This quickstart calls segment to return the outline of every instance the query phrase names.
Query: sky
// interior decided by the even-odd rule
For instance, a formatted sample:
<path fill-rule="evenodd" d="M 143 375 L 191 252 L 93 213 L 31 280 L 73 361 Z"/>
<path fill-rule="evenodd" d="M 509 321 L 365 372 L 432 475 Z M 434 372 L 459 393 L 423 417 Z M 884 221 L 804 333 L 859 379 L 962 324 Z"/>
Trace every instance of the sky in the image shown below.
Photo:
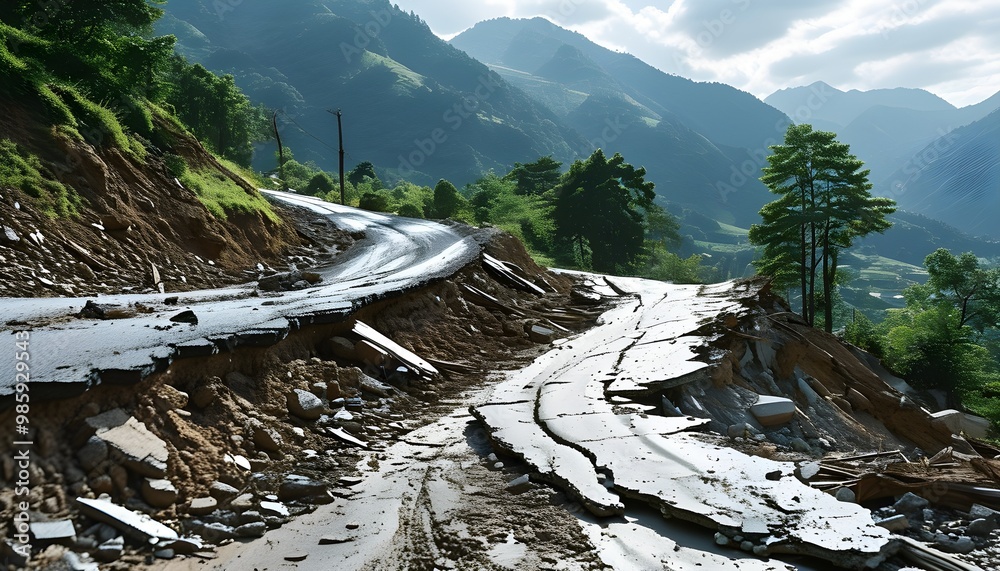
<path fill-rule="evenodd" d="M 392 0 L 402 9 L 418 13 L 438 36 L 448 39 L 480 21 L 503 16 L 518 18 L 542 16 L 563 27 L 582 33 L 602 46 L 632 54 L 663 71 L 701 81 L 721 81 L 763 98 L 779 89 L 823 81 L 841 90 L 904 87 L 927 89 L 959 107 L 980 102 L 1000 90 L 1000 0 L 659 0 L 477 0 Z"/>

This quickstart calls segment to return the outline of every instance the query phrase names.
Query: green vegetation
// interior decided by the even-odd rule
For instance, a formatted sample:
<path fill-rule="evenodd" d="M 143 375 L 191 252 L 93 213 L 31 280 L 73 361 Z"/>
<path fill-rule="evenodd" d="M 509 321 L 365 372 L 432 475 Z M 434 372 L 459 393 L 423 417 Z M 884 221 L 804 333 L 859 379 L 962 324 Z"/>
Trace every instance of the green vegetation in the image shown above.
<path fill-rule="evenodd" d="M 139 161 L 145 160 L 149 145 L 169 146 L 154 126 L 154 116 L 179 126 L 186 124 L 212 151 L 241 165 L 249 165 L 253 141 L 266 137 L 263 109 L 251 106 L 248 99 L 236 88 L 231 76 L 218 77 L 199 66 L 192 66 L 173 53 L 174 36 L 152 37 L 152 25 L 161 15 L 160 0 L 85 0 L 70 2 L 39 2 L 21 0 L 5 2 L 0 11 L 0 95 L 42 112 L 55 133 L 100 147 L 115 147 Z M 41 209 L 51 216 L 74 216 L 81 201 L 74 193 L 55 180 L 31 150 L 7 141 L 2 150 L 6 184 L 18 186 L 37 200 Z M 203 173 L 186 173 L 211 211 L 224 219 L 226 207 L 242 213 L 247 207 L 275 218 L 261 197 L 240 197 Z M 186 169 L 175 161 L 167 169 L 180 172 Z"/>
<path fill-rule="evenodd" d="M 219 171 L 207 169 L 203 170 L 193 170 L 185 168 L 178 178 L 183 185 L 195 192 L 199 199 L 215 217 L 225 220 L 230 215 L 250 215 L 256 213 L 260 213 L 275 223 L 281 223 L 280 219 L 263 196 L 255 192 L 251 193 L 243 188 Z"/>
<path fill-rule="evenodd" d="M 10 140 L 2 139 L 0 143 L 0 187 L 13 187 L 20 188 L 36 200 L 36 206 L 47 215 L 52 218 L 77 215 L 77 209 L 80 205 L 80 198 L 74 191 L 56 180 L 45 168 L 37 157 L 26 152 Z"/>
<path fill-rule="evenodd" d="M 845 339 L 883 358 L 888 367 L 918 388 L 943 390 L 951 406 L 961 407 L 990 419 L 995 425 L 1000 424 L 1000 312 L 1000 269 L 986 268 L 971 252 L 956 256 L 946 249 L 938 249 L 924 259 L 929 278 L 927 285 L 912 285 L 904 291 L 906 307 L 887 311 L 885 319 L 876 325 L 861 314 L 846 328 Z"/>
<path fill-rule="evenodd" d="M 762 256 L 754 263 L 762 274 L 773 276 L 779 286 L 798 283 L 802 300 L 802 315 L 810 325 L 816 323 L 817 302 L 824 311 L 823 322 L 828 333 L 833 329 L 834 293 L 837 280 L 838 256 L 842 250 L 850 247 L 855 239 L 874 232 L 882 233 L 891 225 L 885 217 L 895 211 L 895 203 L 890 199 L 873 197 L 869 191 L 868 170 L 862 170 L 863 163 L 850 153 L 849 146 L 838 142 L 834 133 L 813 130 L 811 124 L 789 126 L 783 145 L 774 145 L 761 179 L 768 188 L 781 197 L 761 208 L 762 223 L 751 226 L 748 237 L 752 244 L 763 246 Z M 816 291 L 818 277 L 821 290 Z"/>

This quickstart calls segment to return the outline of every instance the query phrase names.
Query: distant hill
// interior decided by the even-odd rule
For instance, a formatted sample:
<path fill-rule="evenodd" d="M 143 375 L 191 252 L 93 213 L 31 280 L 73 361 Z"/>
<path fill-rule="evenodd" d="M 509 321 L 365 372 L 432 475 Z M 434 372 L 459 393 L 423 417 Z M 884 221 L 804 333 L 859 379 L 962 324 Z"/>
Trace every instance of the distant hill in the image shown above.
<path fill-rule="evenodd" d="M 181 53 L 215 71 L 231 73 L 251 98 L 277 111 L 283 141 L 301 162 L 312 161 L 327 170 L 337 170 L 337 121 L 328 111 L 342 108 L 349 167 L 363 161 L 374 162 L 385 179 L 405 178 L 429 185 L 444 177 L 462 186 L 492 168 L 505 173 L 515 162 L 527 162 L 548 154 L 566 161 L 587 145 L 583 137 L 564 125 L 553 112 L 528 97 L 485 66 L 436 37 L 423 21 L 392 6 L 387 0 L 305 0 L 289 3 L 249 2 L 232 5 L 207 0 L 168 3 L 157 32 L 177 34 Z M 265 146 L 255 155 L 255 166 L 263 171 L 275 168 L 274 144 Z"/>
<path fill-rule="evenodd" d="M 799 123 L 811 123 L 816 128 L 837 132 L 840 140 L 851 145 L 852 150 L 872 171 L 870 178 L 876 186 L 875 191 L 887 195 L 890 191 L 884 180 L 906 163 L 927 145 L 951 130 L 978 120 L 1000 107 L 1000 93 L 978 104 L 957 108 L 939 97 L 924 90 L 903 88 L 841 91 L 823 82 L 817 82 L 808 86 L 780 90 L 765 98 L 765 102 L 783 111 Z"/>
<path fill-rule="evenodd" d="M 517 20 L 502 18 L 479 23 L 453 39 L 452 44 L 483 62 L 551 110 L 591 142 L 609 152 L 621 152 L 631 163 L 645 167 L 663 201 L 697 210 L 723 222 L 747 225 L 755 220 L 758 210 L 771 197 L 758 179 L 767 145 L 780 141 L 788 120 L 783 114 L 749 94 L 722 84 L 697 82 L 664 73 L 630 55 L 607 50 L 579 34 L 561 28 L 544 19 Z"/>
<path fill-rule="evenodd" d="M 887 179 L 887 186 L 901 207 L 948 223 L 968 233 L 1000 239 L 1000 228 L 996 225 L 1000 216 L 1000 110 L 978 121 L 955 130 L 937 139 L 918 152 Z"/>

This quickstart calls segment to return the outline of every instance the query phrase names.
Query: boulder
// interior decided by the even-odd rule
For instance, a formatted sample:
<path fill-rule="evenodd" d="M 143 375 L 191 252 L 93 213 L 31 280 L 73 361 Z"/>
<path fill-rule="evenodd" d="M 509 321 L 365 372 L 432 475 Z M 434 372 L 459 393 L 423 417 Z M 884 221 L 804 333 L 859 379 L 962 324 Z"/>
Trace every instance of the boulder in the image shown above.
<path fill-rule="evenodd" d="M 267 530 L 267 525 L 262 521 L 254 522 L 243 524 L 235 529 L 235 534 L 240 537 L 253 538 L 258 538 L 263 536 Z"/>
<path fill-rule="evenodd" d="M 216 510 L 218 506 L 218 501 L 212 497 L 203 497 L 193 499 L 190 501 L 187 512 L 191 515 L 199 516 L 209 514 Z"/>
<path fill-rule="evenodd" d="M 235 487 L 225 483 L 216 481 L 209 488 L 209 492 L 210 496 L 220 502 L 226 502 L 238 496 L 239 492 Z"/>
<path fill-rule="evenodd" d="M 340 385 L 338 381 L 327 381 L 326 398 L 332 401 L 341 398 L 343 395 Z"/>
<path fill-rule="evenodd" d="M 855 411 L 859 411 L 868 413 L 872 413 L 873 409 L 872 405 L 868 398 L 867 398 L 854 388 L 849 388 L 846 395 L 847 400 Z"/>
<path fill-rule="evenodd" d="M 532 325 L 528 331 L 529 338 L 532 342 L 542 344 L 551 344 L 555 337 L 555 333 L 552 329 L 538 325 Z"/>
<path fill-rule="evenodd" d="M 783 424 L 789 421 L 794 417 L 796 409 L 794 403 L 791 399 L 766 395 L 761 395 L 756 403 L 750 407 L 750 411 L 762 426 L 773 426 Z"/>
<path fill-rule="evenodd" d="M 991 533 L 997 529 L 997 522 L 984 518 L 979 518 L 970 522 L 967 528 L 967 534 L 978 537 L 989 537 Z"/>
<path fill-rule="evenodd" d="M 93 554 L 94 558 L 98 561 L 104 563 L 110 563 L 118 560 L 123 555 L 124 549 L 124 538 L 120 536 L 109 540 L 99 545 L 97 549 Z"/>
<path fill-rule="evenodd" d="M 96 436 L 92 436 L 87 441 L 77 452 L 76 455 L 84 471 L 89 472 L 93 470 L 108 458 L 109 454 L 109 448 L 106 442 Z"/>
<path fill-rule="evenodd" d="M 310 392 L 299 389 L 296 389 L 286 395 L 288 411 L 292 415 L 302 419 L 311 421 L 319 419 L 322 415 L 324 411 L 324 406 L 322 401 Z"/>
<path fill-rule="evenodd" d="M 289 501 L 298 500 L 314 496 L 322 496 L 327 494 L 327 486 L 325 483 L 310 479 L 299 475 L 292 474 L 287 476 L 280 486 L 278 492 L 278 498 L 282 501 Z"/>
<path fill-rule="evenodd" d="M 253 441 L 257 448 L 266 452 L 281 452 L 283 445 L 283 440 L 280 435 L 274 430 L 268 427 L 258 426 L 253 429 Z"/>
<path fill-rule="evenodd" d="M 893 509 L 897 514 L 912 515 L 917 515 L 925 508 L 929 506 L 929 501 L 911 492 L 907 492 L 893 505 Z"/>
<path fill-rule="evenodd" d="M 514 494 L 521 494 L 531 489 L 531 484 L 529 474 L 525 474 L 511 481 L 506 486 L 507 491 Z"/>
<path fill-rule="evenodd" d="M 348 339 L 340 336 L 335 336 L 325 342 L 321 348 L 326 353 L 335 357 L 347 360 L 359 360 L 355 349 L 355 343 Z"/>
<path fill-rule="evenodd" d="M 106 231 L 113 232 L 120 232 L 129 230 L 132 227 L 130 222 L 114 214 L 102 215 L 99 221 Z"/>

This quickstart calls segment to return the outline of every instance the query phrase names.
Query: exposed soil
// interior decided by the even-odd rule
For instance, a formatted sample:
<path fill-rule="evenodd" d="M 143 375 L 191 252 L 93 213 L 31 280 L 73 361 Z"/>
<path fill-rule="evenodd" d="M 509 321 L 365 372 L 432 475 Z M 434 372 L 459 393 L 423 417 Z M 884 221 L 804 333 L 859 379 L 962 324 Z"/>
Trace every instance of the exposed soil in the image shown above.
<path fill-rule="evenodd" d="M 160 283 L 169 292 L 209 288 L 257 279 L 259 264 L 281 270 L 289 263 L 289 255 L 315 257 L 325 249 L 310 248 L 309 236 L 295 230 L 310 227 L 288 210 L 275 206 L 286 222 L 277 224 L 259 214 L 231 214 L 225 221 L 213 217 L 190 190 L 184 188 L 170 175 L 162 158 L 165 152 L 180 155 L 191 168 L 211 168 L 243 188 L 246 193 L 257 193 L 253 187 L 218 163 L 196 140 L 165 121 L 156 121 L 158 141 L 147 143 L 147 160 L 141 161 L 114 148 L 75 141 L 42 126 L 33 111 L 4 100 L 4 113 L 0 118 L 0 137 L 11 140 L 40 157 L 49 177 L 71 187 L 84 201 L 77 218 L 52 219 L 36 207 L 34 199 L 18 188 L 0 188 L 0 265 L 5 277 L 0 283 L 0 296 L 23 297 L 77 296 L 129 292 L 156 291 Z M 347 235 L 332 232 L 335 241 L 349 242 Z"/>

